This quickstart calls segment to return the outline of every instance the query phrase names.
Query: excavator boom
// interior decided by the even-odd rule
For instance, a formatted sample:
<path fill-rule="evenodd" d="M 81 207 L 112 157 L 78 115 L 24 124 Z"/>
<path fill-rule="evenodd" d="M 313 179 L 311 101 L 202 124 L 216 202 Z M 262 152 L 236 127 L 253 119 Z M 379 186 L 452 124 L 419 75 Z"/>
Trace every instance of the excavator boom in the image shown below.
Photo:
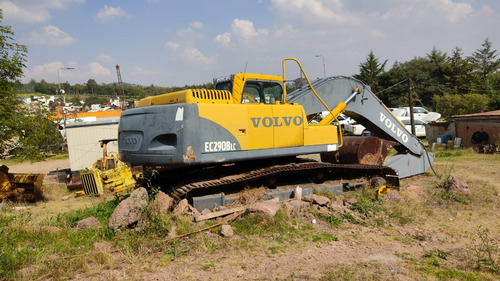
<path fill-rule="evenodd" d="M 360 92 L 346 105 L 344 114 L 356 120 L 370 130 L 375 135 L 381 138 L 398 142 L 401 145 L 395 146 L 398 154 L 387 158 L 383 164 L 397 170 L 400 178 L 403 178 L 423 173 L 429 169 L 434 159 L 434 155 L 426 151 L 424 146 L 417 137 L 408 132 L 405 127 L 379 99 L 372 93 L 370 88 L 358 80 L 352 78 L 339 76 L 315 80 L 311 85 L 316 92 L 327 105 L 334 106 L 341 103 L 349 97 L 355 88 Z M 297 103 L 303 106 L 306 115 L 318 113 L 325 110 L 323 105 L 313 93 L 310 86 L 305 86 L 300 89 L 288 94 L 286 99 L 290 103 Z"/>

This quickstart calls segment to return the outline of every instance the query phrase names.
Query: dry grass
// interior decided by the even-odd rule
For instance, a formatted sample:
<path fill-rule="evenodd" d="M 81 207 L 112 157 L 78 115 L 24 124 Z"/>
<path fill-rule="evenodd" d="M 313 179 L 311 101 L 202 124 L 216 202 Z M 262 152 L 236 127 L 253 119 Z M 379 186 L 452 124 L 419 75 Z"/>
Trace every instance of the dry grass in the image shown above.
<path fill-rule="evenodd" d="M 496 223 L 500 205 L 500 155 L 481 155 L 469 150 L 438 150 L 434 168 L 442 178 L 435 177 L 430 171 L 423 175 L 402 180 L 400 192 L 405 202 L 374 201 L 372 195 L 356 193 L 344 195 L 359 198 L 362 204 L 345 214 L 337 213 L 323 215 L 336 220 L 332 225 L 320 217 L 324 209 L 310 209 L 300 216 L 290 218 L 282 211 L 274 219 L 244 216 L 232 223 L 236 235 L 230 238 L 220 238 L 216 229 L 179 240 L 165 241 L 162 233 L 174 224 L 180 232 L 204 226 L 187 223 L 184 217 L 166 216 L 141 230 L 110 234 L 106 229 L 82 232 L 60 223 L 61 231 L 53 233 L 47 228 L 27 231 L 23 226 L 46 226 L 58 216 L 60 221 L 72 216 L 60 215 L 96 206 L 113 198 L 73 198 L 62 202 L 61 197 L 70 194 L 63 185 L 56 184 L 46 187 L 46 201 L 32 205 L 30 209 L 15 211 L 9 208 L 23 204 L 7 204 L 0 216 L 0 232 L 3 236 L 0 254 L 3 265 L 11 266 L 12 273 L 2 272 L 0 279 L 18 279 L 31 280 L 72 278 L 77 280 L 168 279 L 182 278 L 200 280 L 239 279 L 284 280 L 497 280 L 500 276 L 495 270 L 500 257 L 494 246 L 500 239 L 500 225 Z M 471 192 L 467 194 L 446 191 L 439 186 L 448 175 L 454 175 L 469 185 Z M 107 241 L 114 248 L 125 248 L 122 252 L 115 253 L 94 249 L 91 244 L 96 241 Z M 51 262 L 42 261 L 54 254 L 60 256 L 78 254 L 77 258 L 56 260 Z M 261 189 L 245 192 L 246 202 L 261 195 Z M 477 267 L 486 253 L 493 257 L 487 266 Z M 423 194 L 418 196 L 407 187 L 422 186 Z M 484 250 L 484 245 L 490 245 L 489 250 Z"/>

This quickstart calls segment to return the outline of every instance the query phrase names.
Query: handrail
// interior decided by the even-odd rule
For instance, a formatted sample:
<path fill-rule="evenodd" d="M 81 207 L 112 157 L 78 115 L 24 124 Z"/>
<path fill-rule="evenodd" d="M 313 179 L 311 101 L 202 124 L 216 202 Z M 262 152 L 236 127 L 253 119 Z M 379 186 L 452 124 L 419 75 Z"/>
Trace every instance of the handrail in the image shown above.
<path fill-rule="evenodd" d="M 288 61 L 295 61 L 298 65 L 308 84 L 310 88 L 315 95 L 327 110 L 330 114 L 332 116 L 333 116 L 338 125 L 337 130 L 338 130 L 339 140 L 339 148 L 342 147 L 343 143 L 343 139 L 341 127 L 340 123 L 337 118 L 336 114 L 334 114 L 334 113 L 323 100 L 317 93 L 313 87 L 302 66 L 298 60 L 294 58 L 287 58 L 283 59 L 282 65 L 283 73 L 283 81 L 285 81 L 285 77 L 286 73 L 285 68 L 285 62 Z M 286 96 L 285 94 L 284 101 L 286 104 Z M 342 111 L 339 111 L 339 114 L 342 113 L 343 109 Z"/>

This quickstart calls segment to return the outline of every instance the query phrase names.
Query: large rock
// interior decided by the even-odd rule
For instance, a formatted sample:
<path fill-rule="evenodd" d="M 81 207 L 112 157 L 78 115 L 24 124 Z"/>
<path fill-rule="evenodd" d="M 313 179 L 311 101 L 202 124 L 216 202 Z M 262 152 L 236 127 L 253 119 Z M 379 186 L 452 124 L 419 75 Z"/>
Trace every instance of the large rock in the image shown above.
<path fill-rule="evenodd" d="M 221 230 L 219 234 L 224 237 L 230 237 L 234 235 L 234 232 L 231 226 L 227 224 L 223 224 Z"/>
<path fill-rule="evenodd" d="M 405 202 L 405 200 L 397 190 L 391 189 L 389 193 L 382 196 L 381 198 L 385 200 L 393 201 L 398 202 Z"/>
<path fill-rule="evenodd" d="M 252 204 L 247 208 L 247 212 L 252 213 L 259 213 L 272 217 L 274 217 L 279 209 L 281 207 L 279 203 L 271 202 L 257 202 L 253 204 Z"/>
<path fill-rule="evenodd" d="M 337 195 L 333 197 L 331 201 L 331 205 L 333 208 L 338 207 L 342 207 L 344 206 L 344 202 L 345 198 L 343 195 Z"/>
<path fill-rule="evenodd" d="M 101 225 L 98 219 L 92 216 L 84 219 L 77 222 L 76 228 L 78 229 L 93 228 L 99 228 Z"/>
<path fill-rule="evenodd" d="M 152 207 L 152 213 L 156 215 L 163 215 L 168 213 L 172 208 L 175 200 L 160 190 L 156 195 L 154 203 Z"/>
<path fill-rule="evenodd" d="M 301 201 L 297 200 L 291 200 L 287 202 L 286 202 L 283 204 L 288 215 L 289 216 L 300 213 L 301 212 L 308 209 L 310 205 L 308 202 Z"/>
<path fill-rule="evenodd" d="M 449 182 L 448 189 L 451 190 L 458 191 L 464 193 L 470 193 L 470 191 L 469 187 L 466 183 L 455 177 L 451 175 L 448 178 L 448 184 Z"/>
<path fill-rule="evenodd" d="M 327 197 L 315 194 L 309 194 L 311 195 L 304 196 L 303 200 L 306 201 L 311 202 L 314 204 L 321 206 L 326 206 L 330 203 L 330 199 Z"/>
<path fill-rule="evenodd" d="M 177 205 L 174 209 L 173 212 L 175 214 L 180 214 L 186 212 L 188 210 L 189 204 L 187 199 L 182 199 Z"/>
<path fill-rule="evenodd" d="M 115 209 L 108 222 L 108 226 L 116 230 L 122 228 L 126 227 L 138 221 L 142 212 L 147 205 L 148 195 L 146 188 L 140 187 L 142 188 L 135 189 L 128 198 L 122 201 Z"/>

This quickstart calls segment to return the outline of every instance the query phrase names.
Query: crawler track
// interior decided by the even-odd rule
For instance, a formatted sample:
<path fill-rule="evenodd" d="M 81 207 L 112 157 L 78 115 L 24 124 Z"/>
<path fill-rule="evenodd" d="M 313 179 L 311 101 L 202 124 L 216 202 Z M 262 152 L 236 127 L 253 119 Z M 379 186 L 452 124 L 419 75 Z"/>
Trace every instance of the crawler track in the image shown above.
<path fill-rule="evenodd" d="M 190 181 L 183 180 L 175 182 L 172 178 L 159 181 L 159 186 L 166 190 L 177 202 L 193 193 L 209 193 L 214 189 L 225 189 L 245 185 L 264 184 L 272 187 L 276 185 L 277 181 L 291 177 L 300 178 L 306 181 L 320 182 L 327 179 L 338 178 L 348 179 L 350 178 L 380 176 L 384 177 L 390 186 L 399 186 L 399 180 L 396 173 L 392 168 L 374 165 L 348 164 L 335 164 L 323 162 L 307 161 L 298 161 L 293 163 L 283 164 L 278 164 L 264 167 L 261 165 L 247 167 L 247 171 L 240 173 L 231 173 L 238 170 L 235 166 L 225 169 L 221 168 L 213 174 L 223 174 L 222 176 L 209 179 L 203 179 L 197 180 L 194 175 Z M 203 169 L 196 172 L 196 174 L 204 173 Z"/>

